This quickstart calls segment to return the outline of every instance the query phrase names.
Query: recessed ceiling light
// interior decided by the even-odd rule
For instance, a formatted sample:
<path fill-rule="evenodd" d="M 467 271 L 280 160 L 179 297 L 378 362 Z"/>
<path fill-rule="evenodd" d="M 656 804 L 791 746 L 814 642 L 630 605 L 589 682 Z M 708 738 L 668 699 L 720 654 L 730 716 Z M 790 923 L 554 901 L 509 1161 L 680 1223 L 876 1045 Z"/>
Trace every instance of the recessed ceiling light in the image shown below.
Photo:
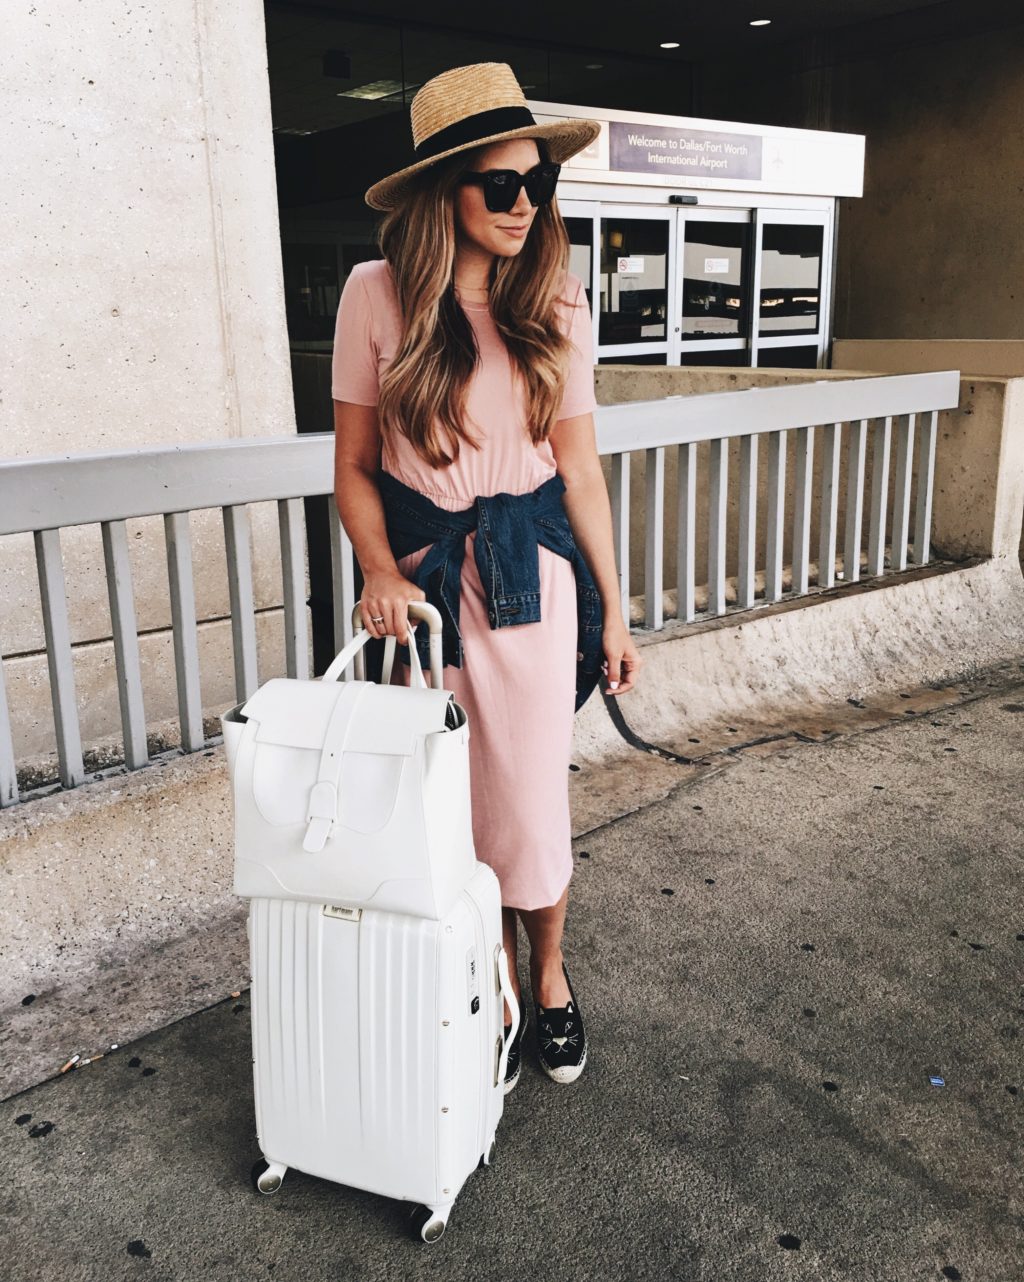
<path fill-rule="evenodd" d="M 662 42 L 660 47 L 664 49 L 671 49 L 680 47 L 678 42 Z"/>
<path fill-rule="evenodd" d="M 585 64 L 586 68 L 592 70 L 603 69 L 603 64 L 594 63 L 596 64 Z"/>
<path fill-rule="evenodd" d="M 772 20 L 770 19 L 757 19 L 750 22 L 750 26 L 763 26 L 770 25 Z"/>

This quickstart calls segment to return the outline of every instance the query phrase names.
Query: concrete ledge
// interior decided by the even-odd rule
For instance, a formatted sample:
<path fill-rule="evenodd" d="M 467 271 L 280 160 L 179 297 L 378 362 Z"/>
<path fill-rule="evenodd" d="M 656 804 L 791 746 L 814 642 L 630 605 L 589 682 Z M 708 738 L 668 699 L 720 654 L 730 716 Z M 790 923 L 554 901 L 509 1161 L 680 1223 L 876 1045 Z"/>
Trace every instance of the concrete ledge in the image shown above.
<path fill-rule="evenodd" d="M 157 761 L 146 768 L 14 807 L 0 818 L 3 858 L 0 870 L 0 961 L 0 1096 L 51 1075 L 72 1053 L 93 1054 L 207 1005 L 249 982 L 243 903 L 231 895 L 232 845 L 230 804 L 222 748 Z"/>
<path fill-rule="evenodd" d="M 172 754 L 146 768 L 17 806 L 0 815 L 3 861 L 0 867 L 0 1097 L 24 1088 L 54 1073 L 72 1053 L 91 1055 L 209 1005 L 248 983 L 243 903 L 231 895 L 232 819 L 223 750 L 219 747 L 187 756 Z M 613 707 L 623 724 L 617 727 L 597 691 L 577 717 L 571 792 L 575 837 L 637 810 L 731 760 L 728 751 L 759 736 L 808 738 L 865 726 L 865 717 L 846 700 L 869 701 L 926 683 L 952 682 L 1024 655 L 1024 584 L 1016 561 L 990 560 L 950 570 L 927 566 L 908 578 L 853 586 L 688 627 L 671 624 L 662 633 L 639 636 L 646 661 L 641 687 Z"/>
<path fill-rule="evenodd" d="M 864 710 L 848 702 L 890 704 L 899 691 L 958 681 L 1024 656 L 1024 581 L 1016 558 L 982 560 L 960 567 L 926 566 L 899 578 L 869 580 L 696 624 L 668 623 L 661 633 L 634 632 L 646 662 L 640 686 L 615 705 L 622 729 L 615 726 L 601 694 L 595 693 L 578 715 L 574 738 L 576 771 L 571 782 L 576 835 L 657 801 L 689 777 L 707 769 L 706 758 L 754 739 L 776 736 L 817 738 L 866 725 Z M 645 747 L 628 753 L 624 734 Z"/>

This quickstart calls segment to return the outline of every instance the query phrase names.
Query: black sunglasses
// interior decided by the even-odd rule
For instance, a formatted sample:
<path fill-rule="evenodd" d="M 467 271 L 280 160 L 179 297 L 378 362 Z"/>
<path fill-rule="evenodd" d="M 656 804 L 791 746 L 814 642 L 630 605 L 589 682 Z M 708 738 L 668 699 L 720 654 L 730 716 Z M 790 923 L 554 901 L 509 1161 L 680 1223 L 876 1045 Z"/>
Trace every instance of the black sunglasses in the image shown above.
<path fill-rule="evenodd" d="M 486 208 L 492 212 L 508 212 L 517 201 L 521 188 L 525 187 L 531 205 L 536 206 L 548 203 L 553 197 L 561 168 L 560 164 L 548 162 L 539 164 L 523 174 L 511 169 L 494 169 L 483 172 L 467 171 L 460 176 L 460 182 L 483 185 Z"/>

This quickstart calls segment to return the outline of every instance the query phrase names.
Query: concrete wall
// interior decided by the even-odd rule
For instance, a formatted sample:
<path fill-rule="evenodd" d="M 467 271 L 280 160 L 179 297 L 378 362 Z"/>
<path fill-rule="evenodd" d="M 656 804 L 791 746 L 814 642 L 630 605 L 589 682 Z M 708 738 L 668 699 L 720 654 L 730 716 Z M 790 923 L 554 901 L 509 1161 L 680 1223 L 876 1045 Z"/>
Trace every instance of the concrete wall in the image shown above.
<path fill-rule="evenodd" d="M 4 22 L 4 253 L 8 255 L 6 305 L 0 312 L 0 345 L 5 371 L 2 427 L 3 455 L 21 457 L 242 436 L 278 435 L 293 428 L 288 345 L 285 322 L 262 0 L 233 0 L 115 10 L 100 0 L 55 0 L 45 6 L 7 5 Z"/>
<path fill-rule="evenodd" d="M 3 70 L 5 306 L 0 311 L 0 349 L 4 371 L 0 424 L 0 457 L 22 457 L 290 433 L 295 430 L 284 303 L 262 0 L 233 0 L 115 10 L 97 0 L 56 0 L 47 6 L 14 5 L 5 14 L 0 66 Z M 1 539 L 5 597 L 0 627 L 19 754 L 41 751 L 53 739 L 32 539 Z M 99 530 L 87 527 L 61 535 L 86 742 L 100 740 L 119 721 L 110 701 L 112 653 Z M 143 633 L 143 675 L 148 714 L 154 721 L 174 714 L 173 681 L 168 680 L 170 613 L 162 525 L 159 519 L 129 522 L 137 615 Z M 219 700 L 231 658 L 223 538 L 219 513 L 201 513 L 192 522 L 207 696 Z M 276 513 L 265 505 L 251 512 L 257 610 L 271 611 L 280 604 Z M 280 664 L 279 628 L 261 627 L 267 670 Z"/>
<path fill-rule="evenodd" d="M 864 338 L 1024 338 L 1024 239 L 1020 234 L 1021 197 L 1024 192 L 1024 153 L 1019 144 L 1024 118 L 1024 30 L 1023 26 L 895 51 L 874 61 L 840 65 L 832 72 L 833 128 L 863 133 L 867 136 L 865 196 L 840 202 L 835 335 Z"/>
<path fill-rule="evenodd" d="M 1019 145 L 1024 119 L 1024 14 L 990 22 L 979 12 L 973 31 L 947 11 L 961 6 L 935 5 L 927 14 L 917 9 L 866 29 L 843 30 L 768 51 L 756 60 L 731 59 L 702 68 L 701 115 L 858 133 L 867 137 L 864 196 L 840 199 L 834 334 L 842 338 L 913 339 L 931 338 L 1016 339 L 1024 337 L 1024 238 L 1020 234 L 1020 209 L 1024 183 L 1024 151 Z M 1013 373 L 1017 370 L 979 370 L 970 372 Z"/>
<path fill-rule="evenodd" d="M 958 369 L 965 375 L 980 376 L 1015 377 L 1024 376 L 1024 339 L 991 340 L 981 339 L 835 339 L 832 349 L 832 368 L 837 371 L 868 370 L 886 373 L 906 373 Z"/>

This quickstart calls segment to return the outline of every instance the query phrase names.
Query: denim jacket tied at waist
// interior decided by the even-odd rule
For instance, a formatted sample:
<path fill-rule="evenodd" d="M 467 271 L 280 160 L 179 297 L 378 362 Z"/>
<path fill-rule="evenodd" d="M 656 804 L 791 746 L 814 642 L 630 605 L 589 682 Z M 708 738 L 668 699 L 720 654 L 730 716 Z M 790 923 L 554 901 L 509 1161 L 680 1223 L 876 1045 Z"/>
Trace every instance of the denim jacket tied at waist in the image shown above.
<path fill-rule="evenodd" d="M 463 644 L 459 627 L 462 568 L 467 534 L 477 531 L 473 554 L 485 593 L 490 629 L 541 621 L 541 603 L 538 544 L 571 561 L 575 575 L 578 627 L 575 711 L 579 710 L 600 680 L 603 657 L 601 600 L 590 571 L 574 540 L 562 500 L 566 486 L 557 473 L 531 492 L 519 495 L 504 493 L 475 498 L 471 507 L 450 512 L 387 472 L 379 471 L 376 477 L 384 506 L 389 544 L 396 561 L 428 544 L 432 546 L 410 577 L 442 615 L 442 662 L 462 668 Z M 414 633 L 424 671 L 429 666 L 428 631 L 419 626 Z M 408 647 L 397 647 L 403 662 L 408 662 Z"/>

